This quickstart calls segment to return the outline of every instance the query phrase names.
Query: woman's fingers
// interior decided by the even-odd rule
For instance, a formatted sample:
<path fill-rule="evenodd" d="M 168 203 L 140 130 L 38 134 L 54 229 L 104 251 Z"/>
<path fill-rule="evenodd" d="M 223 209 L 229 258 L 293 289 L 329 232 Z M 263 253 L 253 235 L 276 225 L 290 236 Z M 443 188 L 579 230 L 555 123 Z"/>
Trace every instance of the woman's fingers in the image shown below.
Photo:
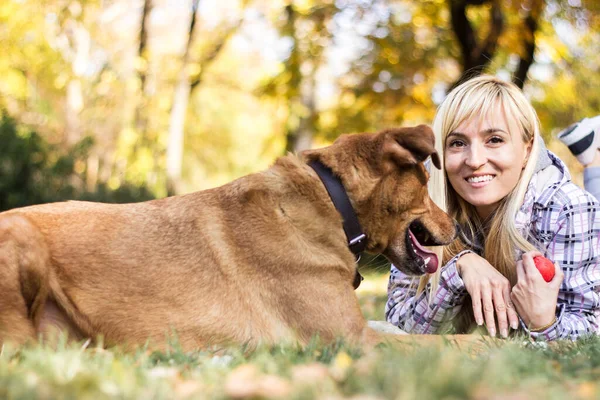
<path fill-rule="evenodd" d="M 475 320 L 477 324 L 479 326 L 483 324 L 483 317 L 481 303 L 481 299 L 480 292 L 478 288 L 477 288 L 473 290 L 473 293 L 470 293 L 472 302 L 472 306 Z"/>
<path fill-rule="evenodd" d="M 511 295 L 511 290 L 508 284 L 504 286 L 503 293 L 504 297 L 507 307 L 507 312 L 508 322 L 512 329 L 517 329 L 519 325 L 518 315 L 514 306 Z"/>
<path fill-rule="evenodd" d="M 543 279 L 537 269 L 533 260 L 532 252 L 525 252 L 522 257 L 522 261 L 523 269 L 527 278 L 532 279 Z"/>
<path fill-rule="evenodd" d="M 532 258 L 536 257 L 537 256 L 544 256 L 541 252 L 537 250 L 532 250 L 534 251 L 530 251 L 523 253 L 523 255 L 527 254 L 528 255 Z"/>
<path fill-rule="evenodd" d="M 562 269 L 559 264 L 555 262 L 554 264 L 555 270 L 555 274 L 551 282 L 551 284 L 556 285 L 554 286 L 560 287 L 561 284 L 564 278 L 564 273 Z"/>
<path fill-rule="evenodd" d="M 487 328 L 491 337 L 495 336 L 496 332 L 496 328 L 494 316 L 494 308 L 492 291 L 490 285 L 486 285 L 481 288 L 481 299 L 483 310 L 484 317 Z"/>
<path fill-rule="evenodd" d="M 517 261 L 516 265 L 517 279 L 519 281 L 523 281 L 527 278 L 526 277 L 525 271 L 523 265 L 523 261 L 519 260 L 521 261 Z"/>
<path fill-rule="evenodd" d="M 505 338 L 508 336 L 508 308 L 505 300 L 502 286 L 499 284 L 494 286 L 492 294 L 493 298 L 494 306 L 498 323 L 498 328 L 501 336 Z"/>
<path fill-rule="evenodd" d="M 510 294 L 511 299 L 512 303 L 515 308 L 515 311 L 519 309 L 520 309 L 519 298 L 515 289 L 516 287 L 515 285 L 512 290 Z"/>

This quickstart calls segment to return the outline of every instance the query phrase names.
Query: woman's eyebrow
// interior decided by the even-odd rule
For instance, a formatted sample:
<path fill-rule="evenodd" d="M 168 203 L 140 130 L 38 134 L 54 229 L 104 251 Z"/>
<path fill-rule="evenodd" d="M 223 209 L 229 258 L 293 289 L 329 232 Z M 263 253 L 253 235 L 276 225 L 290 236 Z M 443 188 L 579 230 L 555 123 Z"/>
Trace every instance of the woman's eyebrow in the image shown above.
<path fill-rule="evenodd" d="M 509 133 L 500 128 L 489 128 L 479 132 L 482 133 L 487 134 L 499 132 L 503 132 L 503 133 L 507 134 Z"/>
<path fill-rule="evenodd" d="M 464 133 L 456 131 L 454 131 L 450 132 L 447 136 L 447 137 L 454 136 L 462 137 L 466 137 L 466 135 Z"/>
<path fill-rule="evenodd" d="M 481 133 L 479 134 L 490 134 L 500 132 L 507 134 L 509 133 L 504 130 L 505 129 L 497 128 L 488 128 L 479 132 Z M 467 135 L 461 132 L 457 131 L 452 131 L 446 136 L 450 137 L 451 136 L 466 137 Z"/>

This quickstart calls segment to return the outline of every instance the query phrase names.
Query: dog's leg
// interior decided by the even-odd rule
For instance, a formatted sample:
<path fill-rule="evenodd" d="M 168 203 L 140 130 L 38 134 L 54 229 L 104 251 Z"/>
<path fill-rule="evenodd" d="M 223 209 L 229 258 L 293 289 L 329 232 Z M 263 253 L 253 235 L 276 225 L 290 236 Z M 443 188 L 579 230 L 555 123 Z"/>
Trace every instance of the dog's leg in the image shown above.
<path fill-rule="evenodd" d="M 286 315 L 288 324 L 296 334 L 301 343 L 307 344 L 316 336 L 324 343 L 330 343 L 343 337 L 346 342 L 357 345 L 363 345 L 366 339 L 367 325 L 359 305 L 358 300 L 350 282 L 346 284 L 340 282 L 339 276 L 325 276 L 321 278 L 315 278 L 306 284 L 299 283 L 294 287 L 289 289 L 285 300 L 279 303 L 284 307 L 282 312 Z M 375 342 L 369 333 L 367 341 Z M 314 284 L 319 281 L 323 284 L 318 285 Z"/>
<path fill-rule="evenodd" d="M 42 309 L 48 294 L 48 251 L 42 236 L 38 229 L 24 217 L 13 215 L 0 217 L 0 343 L 11 340 L 18 343 L 22 343 L 35 338 Z"/>

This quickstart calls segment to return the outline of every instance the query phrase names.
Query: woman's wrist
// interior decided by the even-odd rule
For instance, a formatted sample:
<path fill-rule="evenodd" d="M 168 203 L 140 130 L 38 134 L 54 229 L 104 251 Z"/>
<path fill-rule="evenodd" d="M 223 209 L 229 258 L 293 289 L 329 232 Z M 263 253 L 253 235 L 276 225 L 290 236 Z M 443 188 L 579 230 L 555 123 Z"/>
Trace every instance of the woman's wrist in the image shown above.
<path fill-rule="evenodd" d="M 463 269 L 465 258 L 466 255 L 473 254 L 469 251 L 464 251 L 458 255 L 455 261 L 455 267 L 458 274 L 462 279 L 463 273 Z"/>
<path fill-rule="evenodd" d="M 553 325 L 557 320 L 556 315 L 553 315 L 552 319 L 548 322 L 546 324 L 538 325 L 533 325 L 533 323 L 529 329 L 530 332 L 540 332 L 544 331 Z"/>

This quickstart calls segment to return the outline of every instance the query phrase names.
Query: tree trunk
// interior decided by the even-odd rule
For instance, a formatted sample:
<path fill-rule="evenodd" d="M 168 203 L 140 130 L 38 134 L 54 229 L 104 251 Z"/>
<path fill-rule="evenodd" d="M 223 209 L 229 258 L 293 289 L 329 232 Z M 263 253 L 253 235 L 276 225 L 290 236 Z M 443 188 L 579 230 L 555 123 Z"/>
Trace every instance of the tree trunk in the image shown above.
<path fill-rule="evenodd" d="M 504 18 L 501 8 L 501 0 L 449 0 L 452 27 L 460 46 L 462 56 L 463 70 L 458 80 L 451 86 L 450 90 L 466 80 L 481 74 L 490 63 L 496 51 L 498 44 L 498 40 L 504 29 Z M 512 80 L 518 87 L 523 88 L 530 67 L 534 61 L 534 53 L 536 48 L 535 35 L 538 28 L 538 22 L 542 12 L 544 4 L 544 0 L 533 0 L 529 5 L 529 11 L 523 21 L 523 48 L 517 69 L 513 72 Z M 489 33 L 482 45 L 478 43 L 476 33 L 467 17 L 467 7 L 481 5 L 491 3 Z"/>
<path fill-rule="evenodd" d="M 147 48 L 148 44 L 148 25 L 149 19 L 153 6 L 152 0 L 145 0 L 144 3 L 140 24 L 140 32 L 136 66 L 139 84 L 139 95 L 135 112 L 135 127 L 137 132 L 140 137 L 145 138 L 145 134 L 147 129 L 147 120 L 144 111 L 146 104 L 146 83 L 148 67 L 148 52 Z"/>
<path fill-rule="evenodd" d="M 457 81 L 451 86 L 450 90 L 472 77 L 480 75 L 490 63 L 497 48 L 498 40 L 504 29 L 504 17 L 501 8 L 500 0 L 449 0 L 452 28 L 457 38 L 461 50 L 463 67 L 461 75 Z M 467 16 L 467 7 L 470 5 L 481 5 L 491 3 L 489 32 L 483 43 L 478 43 L 477 39 L 477 35 Z"/>
<path fill-rule="evenodd" d="M 84 73 L 89 63 L 91 41 L 89 32 L 76 19 L 68 19 L 65 24 L 65 34 L 69 42 L 68 47 L 64 49 L 72 59 L 72 72 L 73 76 L 67 86 L 65 114 L 66 124 L 66 135 L 65 140 L 68 145 L 73 145 L 82 139 L 83 134 L 81 125 L 80 114 L 84 106 L 84 99 L 82 87 L 82 82 Z"/>
<path fill-rule="evenodd" d="M 170 118 L 169 133 L 167 147 L 167 192 L 169 196 L 175 194 L 179 191 L 182 172 L 182 166 L 184 142 L 184 130 L 187 110 L 191 88 L 188 79 L 186 69 L 181 74 L 176 88 Z"/>
<path fill-rule="evenodd" d="M 192 0 L 192 13 L 188 33 L 188 39 L 182 59 L 182 65 L 174 95 L 170 118 L 167 147 L 167 192 L 169 196 L 175 194 L 179 191 L 181 183 L 184 137 L 185 120 L 191 87 L 188 72 L 189 52 L 193 41 L 198 5 L 200 0 Z"/>
<path fill-rule="evenodd" d="M 307 114 L 299 116 L 298 127 L 293 130 L 289 130 L 286 136 L 286 152 L 298 152 L 312 148 L 315 123 L 317 117 L 317 113 L 315 100 L 316 86 L 315 72 L 313 65 L 313 69 L 308 75 L 303 77 L 300 89 L 300 97 L 302 106 Z"/>
<path fill-rule="evenodd" d="M 313 56 L 311 63 L 310 71 L 303 73 L 300 67 L 304 60 L 305 61 L 299 45 L 296 29 L 296 22 L 298 14 L 294 7 L 292 2 L 286 8 L 287 19 L 283 34 L 290 36 L 294 41 L 294 45 L 287 64 L 287 68 L 291 73 L 291 78 L 288 83 L 290 92 L 295 93 L 288 99 L 290 106 L 290 117 L 294 117 L 292 111 L 294 104 L 300 103 L 301 107 L 301 115 L 297 115 L 298 119 L 298 125 L 293 127 L 288 127 L 286 134 L 286 143 L 285 152 L 297 152 L 311 148 L 313 143 L 315 122 L 317 118 L 317 113 L 315 100 L 316 92 L 316 81 L 315 77 L 316 73 L 318 56 Z"/>
<path fill-rule="evenodd" d="M 78 77 L 74 77 L 69 82 L 67 86 L 65 117 L 65 132 L 66 134 L 65 141 L 68 146 L 72 146 L 80 140 L 82 136 L 80 114 L 83 107 L 83 96 L 82 92 L 81 81 Z"/>

